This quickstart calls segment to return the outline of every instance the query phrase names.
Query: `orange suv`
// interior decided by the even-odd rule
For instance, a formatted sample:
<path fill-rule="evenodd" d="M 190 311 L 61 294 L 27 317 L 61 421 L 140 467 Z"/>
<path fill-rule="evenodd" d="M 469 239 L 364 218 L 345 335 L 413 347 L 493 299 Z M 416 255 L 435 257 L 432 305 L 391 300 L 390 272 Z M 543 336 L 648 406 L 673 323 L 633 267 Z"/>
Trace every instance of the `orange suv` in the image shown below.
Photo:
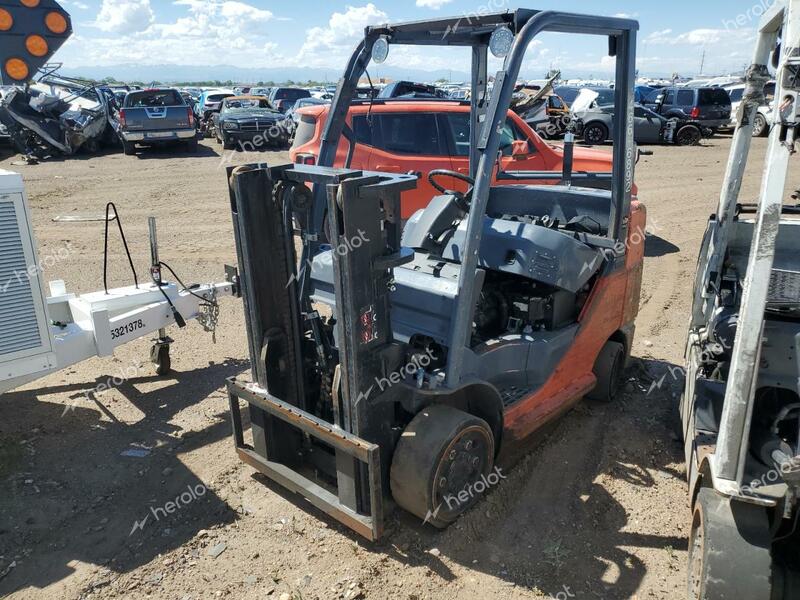
<path fill-rule="evenodd" d="M 355 103 L 348 109 L 347 124 L 354 132 L 356 142 L 351 164 L 352 169 L 398 173 L 417 173 L 420 177 L 417 189 L 403 193 L 401 209 L 403 219 L 409 218 L 415 211 L 426 206 L 438 193 L 427 180 L 428 173 L 438 168 L 469 174 L 470 129 L 469 125 L 470 103 L 438 100 L 397 100 Z M 562 149 L 545 143 L 514 111 L 509 111 L 502 142 L 502 169 L 510 171 L 562 171 Z M 308 106 L 297 111 L 300 117 L 290 155 L 294 163 L 316 164 L 324 126 L 330 109 L 329 105 Z M 573 171 L 612 172 L 612 155 L 606 151 L 575 147 Z M 344 167 L 349 145 L 343 135 L 333 167 Z M 556 175 L 552 181 L 532 181 L 528 183 L 558 183 L 560 177 Z M 525 146 L 515 142 L 528 141 L 525 152 L 518 151 Z"/>

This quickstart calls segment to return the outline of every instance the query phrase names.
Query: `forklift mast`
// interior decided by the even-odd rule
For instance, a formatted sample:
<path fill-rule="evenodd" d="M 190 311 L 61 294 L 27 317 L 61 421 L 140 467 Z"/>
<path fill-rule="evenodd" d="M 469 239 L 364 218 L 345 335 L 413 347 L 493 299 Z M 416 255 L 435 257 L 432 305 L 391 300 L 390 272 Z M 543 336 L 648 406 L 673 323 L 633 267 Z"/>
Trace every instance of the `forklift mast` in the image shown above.
<path fill-rule="evenodd" d="M 772 56 L 777 69 L 773 129 L 770 136 L 757 208 L 754 234 L 743 284 L 743 292 L 729 380 L 726 389 L 717 448 L 712 464 L 715 480 L 723 488 L 738 490 L 744 478 L 745 460 L 750 440 L 749 431 L 755 397 L 768 295 L 773 276 L 773 267 L 791 156 L 796 152 L 797 128 L 800 121 L 800 0 L 791 0 L 773 6 L 763 18 L 753 62 L 747 73 L 747 87 L 723 185 L 718 212 L 719 226 L 710 240 L 698 272 L 700 285 L 696 287 L 695 312 L 692 317 L 695 329 L 706 322 L 713 307 L 713 298 L 721 283 L 720 279 L 730 238 L 731 225 L 737 213 L 738 198 L 750 148 L 754 118 L 763 99 L 764 85 L 769 77 L 768 65 Z M 775 51 L 779 36 L 782 41 Z"/>
<path fill-rule="evenodd" d="M 375 43 L 382 37 L 390 44 L 432 46 L 458 46 L 472 48 L 470 156 L 470 172 L 475 182 L 467 226 L 467 239 L 460 271 L 459 287 L 448 347 L 450 348 L 445 386 L 456 389 L 466 377 L 462 370 L 476 297 L 476 282 L 473 276 L 478 266 L 478 251 L 481 245 L 483 223 L 500 144 L 500 135 L 528 46 L 542 32 L 555 32 L 608 37 L 609 55 L 616 58 L 615 85 L 615 104 L 622 126 L 615 127 L 614 136 L 611 216 L 605 247 L 613 251 L 618 240 L 624 239 L 630 210 L 635 160 L 633 121 L 636 43 L 638 22 L 626 19 L 546 11 L 520 10 L 475 17 L 466 17 L 369 27 L 349 61 L 345 73 L 337 89 L 323 134 L 318 165 L 332 167 L 342 134 L 350 144 L 348 168 L 355 144 L 354 134 L 346 124 L 346 117 L 360 80 L 366 71 Z M 487 94 L 487 59 L 492 34 L 502 27 L 508 28 L 513 35 L 513 44 L 501 70 L 497 72 L 491 99 Z M 313 226 L 321 232 L 325 215 L 324 188 L 315 186 Z"/>
<path fill-rule="evenodd" d="M 800 597 L 800 568 L 797 527 L 800 516 L 800 364 L 797 359 L 800 336 L 800 207 L 785 202 L 791 158 L 796 152 L 800 110 L 800 0 L 784 0 L 771 5 L 760 22 L 754 55 L 745 77 L 746 84 L 716 214 L 710 216 L 700 251 L 686 351 L 686 381 L 680 405 L 692 516 L 688 558 L 688 593 L 693 600 L 751 599 L 756 600 L 793 600 Z M 776 89 L 761 185 L 757 203 L 740 202 L 739 198 L 751 148 L 751 142 L 759 107 L 765 105 L 764 88 L 770 77 L 770 65 L 775 71 Z"/>

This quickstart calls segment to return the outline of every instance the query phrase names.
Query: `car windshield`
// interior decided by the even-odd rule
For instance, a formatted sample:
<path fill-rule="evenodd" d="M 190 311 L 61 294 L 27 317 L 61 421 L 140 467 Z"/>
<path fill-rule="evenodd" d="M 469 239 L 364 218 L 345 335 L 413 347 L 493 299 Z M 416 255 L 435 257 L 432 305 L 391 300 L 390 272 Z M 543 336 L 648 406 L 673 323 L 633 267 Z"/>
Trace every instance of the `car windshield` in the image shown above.
<path fill-rule="evenodd" d="M 270 109 L 272 108 L 266 99 L 246 98 L 238 99 L 230 98 L 225 100 L 223 106 L 223 110 L 229 111 L 234 110 Z"/>
<path fill-rule="evenodd" d="M 231 94 L 212 94 L 214 95 L 209 95 L 206 99 L 206 103 L 216 103 L 220 102 L 226 98 L 231 96 Z"/>
<path fill-rule="evenodd" d="M 726 91 L 720 88 L 707 88 L 699 90 L 699 103 L 703 105 L 730 105 L 731 101 Z"/>
<path fill-rule="evenodd" d="M 308 97 L 310 94 L 307 90 L 297 89 L 285 88 L 283 89 L 279 89 L 275 94 L 275 100 L 281 100 L 285 99 L 288 100 L 296 100 L 304 97 Z"/>
<path fill-rule="evenodd" d="M 130 108 L 153 107 L 178 106 L 185 104 L 180 94 L 175 90 L 148 90 L 144 91 L 128 93 L 125 99 L 125 105 Z"/>
<path fill-rule="evenodd" d="M 313 98 L 305 98 L 297 101 L 293 108 L 298 109 L 307 106 L 317 105 L 330 104 L 330 102 L 325 100 Z"/>
<path fill-rule="evenodd" d="M 613 105 L 615 100 L 615 93 L 613 89 L 607 88 L 593 88 L 598 94 L 596 101 L 597 106 Z"/>

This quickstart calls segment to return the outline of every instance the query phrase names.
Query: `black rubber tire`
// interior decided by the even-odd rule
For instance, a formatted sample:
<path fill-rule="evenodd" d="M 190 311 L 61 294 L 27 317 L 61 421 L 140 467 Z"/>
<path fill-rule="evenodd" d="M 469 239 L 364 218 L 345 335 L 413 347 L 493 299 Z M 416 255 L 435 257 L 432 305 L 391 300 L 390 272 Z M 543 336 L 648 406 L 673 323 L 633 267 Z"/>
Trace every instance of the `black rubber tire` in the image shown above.
<path fill-rule="evenodd" d="M 769 128 L 768 123 L 765 117 L 761 114 L 757 113 L 754 119 L 753 126 L 753 137 L 767 137 L 769 133 Z"/>
<path fill-rule="evenodd" d="M 437 404 L 428 407 L 419 412 L 405 429 L 395 449 L 390 470 L 390 485 L 393 497 L 399 506 L 438 528 L 445 528 L 476 503 L 492 481 L 494 458 L 494 440 L 491 429 L 484 420 L 449 406 Z M 467 494 L 465 499 L 456 498 L 462 490 Z"/>
<path fill-rule="evenodd" d="M 165 376 L 171 372 L 171 363 L 170 350 L 168 345 L 161 346 L 154 346 L 151 352 L 151 357 L 156 367 L 156 374 L 159 376 Z"/>
<path fill-rule="evenodd" d="M 234 145 L 229 138 L 227 138 L 224 133 L 221 134 L 222 138 L 221 141 L 224 149 L 229 150 L 234 148 Z"/>
<path fill-rule="evenodd" d="M 123 140 L 122 142 L 123 150 L 124 154 L 129 156 L 135 154 L 135 144 L 128 142 L 127 142 Z"/>
<path fill-rule="evenodd" d="M 609 132 L 608 128 L 604 124 L 598 122 L 590 123 L 583 128 L 583 138 L 586 143 L 592 145 L 599 145 L 604 143 L 608 140 Z"/>
<path fill-rule="evenodd" d="M 732 500 L 717 493 L 711 488 L 701 488 L 695 503 L 690 536 L 687 587 L 689 600 L 771 600 L 773 583 L 768 516 L 765 508 L 739 501 Z"/>
<path fill-rule="evenodd" d="M 198 139 L 194 139 L 187 142 L 186 147 L 188 153 L 196 153 L 198 150 Z"/>
<path fill-rule="evenodd" d="M 608 340 L 601 350 L 595 362 L 593 371 L 597 381 L 596 387 L 586 397 L 592 400 L 602 402 L 610 402 L 614 400 L 620 384 L 625 364 L 625 348 L 623 344 Z"/>
<path fill-rule="evenodd" d="M 678 130 L 675 137 L 676 144 L 682 146 L 691 146 L 698 145 L 702 139 L 702 133 L 699 128 L 693 125 L 685 125 Z"/>

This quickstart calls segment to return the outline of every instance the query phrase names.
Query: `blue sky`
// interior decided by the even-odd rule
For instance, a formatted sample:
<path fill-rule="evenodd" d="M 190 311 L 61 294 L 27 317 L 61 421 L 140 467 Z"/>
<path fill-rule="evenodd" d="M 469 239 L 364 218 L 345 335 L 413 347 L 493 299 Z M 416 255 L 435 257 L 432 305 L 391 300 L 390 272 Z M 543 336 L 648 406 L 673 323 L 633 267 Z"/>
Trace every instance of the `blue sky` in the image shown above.
<path fill-rule="evenodd" d="M 73 17 L 74 36 L 54 58 L 69 67 L 110 66 L 117 64 L 234 65 L 255 67 L 302 66 L 329 68 L 338 73 L 367 24 L 506 10 L 521 6 L 608 15 L 625 15 L 638 19 L 641 27 L 638 50 L 640 74 L 697 74 L 705 51 L 705 73 L 721 73 L 742 70 L 752 51 L 757 16 L 775 0 L 674 0 L 668 3 L 625 0 L 539 0 L 535 3 L 520 4 L 505 0 L 381 0 L 344 2 L 316 0 L 279 1 L 249 0 L 60 0 Z M 551 35 L 541 38 L 529 51 L 525 71 L 528 77 L 541 77 L 550 65 L 560 67 L 567 77 L 572 70 L 600 75 L 610 73 L 609 60 L 603 60 L 605 43 L 597 38 Z M 448 69 L 469 70 L 466 51 L 449 49 L 394 48 L 388 64 L 429 70 Z"/>

